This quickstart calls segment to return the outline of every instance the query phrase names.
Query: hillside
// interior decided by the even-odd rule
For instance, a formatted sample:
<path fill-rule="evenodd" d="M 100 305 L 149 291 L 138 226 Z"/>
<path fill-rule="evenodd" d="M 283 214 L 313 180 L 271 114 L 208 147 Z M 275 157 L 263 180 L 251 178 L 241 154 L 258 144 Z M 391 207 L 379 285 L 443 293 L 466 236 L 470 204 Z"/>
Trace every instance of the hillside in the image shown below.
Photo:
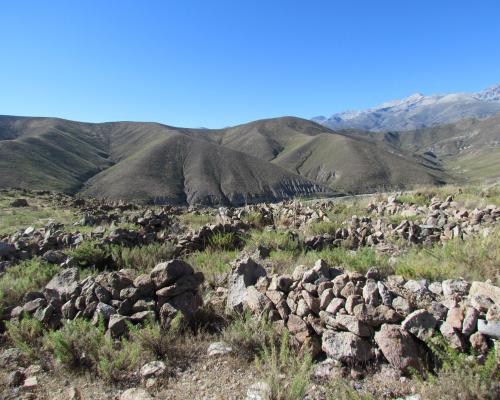
<path fill-rule="evenodd" d="M 500 113 L 500 85 L 495 85 L 482 91 L 475 93 L 462 93 L 438 94 L 426 96 L 418 93 L 403 99 L 390 101 L 369 109 L 356 111 L 347 111 L 334 114 L 329 117 L 317 117 L 312 119 L 332 129 L 357 129 L 373 131 L 403 131 L 435 126 L 452 123 L 467 118 L 485 118 Z"/>
<path fill-rule="evenodd" d="M 460 181 L 468 181 L 477 182 L 485 180 L 494 180 L 500 178 L 500 114 L 486 119 L 465 119 L 452 124 L 403 132 L 376 133 L 358 132 L 351 131 L 349 134 L 386 143 L 398 150 L 408 151 L 428 160 L 438 161 L 447 171 Z"/>
<path fill-rule="evenodd" d="M 385 142 L 336 132 L 310 121 L 292 117 L 287 117 L 256 121 L 230 128 L 217 130 L 177 128 L 155 123 L 122 122 L 93 124 L 47 118 L 0 117 L 0 118 L 0 187 L 14 187 L 57 190 L 69 193 L 81 193 L 103 198 L 133 200 L 146 202 L 175 204 L 236 205 L 266 201 L 277 201 L 298 196 L 325 196 L 340 192 L 360 193 L 381 188 L 405 188 L 417 183 L 428 184 L 442 183 L 447 177 L 441 170 L 422 165 L 409 153 Z"/>

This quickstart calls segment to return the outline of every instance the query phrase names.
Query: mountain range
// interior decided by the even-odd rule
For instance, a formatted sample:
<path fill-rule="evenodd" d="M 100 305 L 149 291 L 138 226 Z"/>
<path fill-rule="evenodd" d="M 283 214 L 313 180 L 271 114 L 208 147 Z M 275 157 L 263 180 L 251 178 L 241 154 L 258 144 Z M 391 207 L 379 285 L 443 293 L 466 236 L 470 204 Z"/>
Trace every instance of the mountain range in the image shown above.
<path fill-rule="evenodd" d="M 59 119 L 1 116 L 0 121 L 0 187 L 17 187 L 56 190 L 112 199 L 136 200 L 149 203 L 173 204 L 236 205 L 266 201 L 277 201 L 298 196 L 329 196 L 341 193 L 361 193 L 384 188 L 403 188 L 418 184 L 437 184 L 445 181 L 447 174 L 441 168 L 420 162 L 412 153 L 385 141 L 346 132 L 337 132 L 311 121 L 293 117 L 268 119 L 219 130 L 178 128 L 156 123 L 119 122 L 98 124 L 77 122 Z"/>
<path fill-rule="evenodd" d="M 403 131 L 435 126 L 452 123 L 467 118 L 473 118 L 482 119 L 500 113 L 500 84 L 476 93 L 463 93 L 441 94 L 426 96 L 418 93 L 403 99 L 386 102 L 374 108 L 358 111 L 346 111 L 334 114 L 329 117 L 320 116 L 312 119 L 332 129 L 357 129 L 373 131 Z"/>

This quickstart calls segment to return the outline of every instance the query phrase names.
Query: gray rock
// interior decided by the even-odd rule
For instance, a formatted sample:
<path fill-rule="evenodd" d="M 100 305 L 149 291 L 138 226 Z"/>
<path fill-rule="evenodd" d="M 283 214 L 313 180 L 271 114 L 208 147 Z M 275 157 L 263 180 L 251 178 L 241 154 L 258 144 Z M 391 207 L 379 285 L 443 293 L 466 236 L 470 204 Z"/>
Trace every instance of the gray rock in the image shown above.
<path fill-rule="evenodd" d="M 383 324 L 380 331 L 375 334 L 375 341 L 385 357 L 392 366 L 397 369 L 404 372 L 408 372 L 410 368 L 416 369 L 418 371 L 422 371 L 424 367 L 422 350 L 417 342 L 410 333 L 402 329 L 397 325 Z"/>
<path fill-rule="evenodd" d="M 255 285 L 259 277 L 266 276 L 266 272 L 264 268 L 252 260 L 252 259 L 248 257 L 236 262 L 232 272 L 228 279 L 228 292 L 226 306 L 226 310 L 229 312 L 237 311 L 238 312 L 242 312 L 245 304 L 246 290 L 247 287 Z"/>
<path fill-rule="evenodd" d="M 0 258 L 4 257 L 8 257 L 14 255 L 16 251 L 16 250 L 15 246 L 9 243 L 5 242 L 0 242 Z"/>
<path fill-rule="evenodd" d="M 404 314 L 409 314 L 412 310 L 412 308 L 409 301 L 406 299 L 400 296 L 397 297 L 392 300 L 392 307 L 398 311 Z"/>
<path fill-rule="evenodd" d="M 171 260 L 170 261 L 158 264 L 155 268 L 151 271 L 150 276 L 156 287 L 158 289 L 168 286 L 172 284 L 177 280 L 182 277 L 186 275 L 191 275 L 195 272 L 190 265 L 179 259 Z"/>
<path fill-rule="evenodd" d="M 271 388 L 268 383 L 261 381 L 263 382 L 257 382 L 253 384 L 249 387 L 247 391 L 245 400 L 272 400 L 272 392 Z"/>
<path fill-rule="evenodd" d="M 472 282 L 472 284 L 469 291 L 469 295 L 481 295 L 486 297 L 490 299 L 495 303 L 500 305 L 500 287 L 495 286 L 485 282 L 476 282 Z"/>
<path fill-rule="evenodd" d="M 482 334 L 491 338 L 496 339 L 500 339 L 500 321 L 489 321 L 489 322 L 482 319 L 479 319 L 477 322 L 478 331 Z"/>
<path fill-rule="evenodd" d="M 108 331 L 110 332 L 113 337 L 118 337 L 124 335 L 128 330 L 127 322 L 129 319 L 128 317 L 116 314 L 112 314 L 109 319 L 108 326 Z"/>
<path fill-rule="evenodd" d="M 166 370 L 166 366 L 164 362 L 162 361 L 152 361 L 142 366 L 140 370 L 140 375 L 141 375 L 143 379 L 148 379 L 148 378 L 161 376 Z"/>
<path fill-rule="evenodd" d="M 441 282 L 433 282 L 428 286 L 429 291 L 435 294 L 440 295 L 443 293 L 443 289 L 442 284 Z"/>
<path fill-rule="evenodd" d="M 147 391 L 141 388 L 130 388 L 126 390 L 120 395 L 120 396 L 119 400 L 153 400 L 153 396 L 152 398 Z"/>
<path fill-rule="evenodd" d="M 443 295 L 446 296 L 455 296 L 453 295 L 463 296 L 467 294 L 471 285 L 466 281 L 462 279 L 450 279 L 442 282 Z"/>
<path fill-rule="evenodd" d="M 405 329 L 421 340 L 425 341 L 431 338 L 434 332 L 434 329 L 437 323 L 436 319 L 432 314 L 425 310 L 417 310 L 408 315 L 402 323 L 401 325 L 403 329 Z"/>
<path fill-rule="evenodd" d="M 380 296 L 377 283 L 375 280 L 371 279 L 367 279 L 367 280 L 363 289 L 363 296 L 365 303 L 371 305 L 375 307 L 381 304 L 382 302 L 381 296 Z"/>
<path fill-rule="evenodd" d="M 462 332 L 465 336 L 469 336 L 476 330 L 477 324 L 478 319 L 480 314 L 478 310 L 472 307 L 468 307 L 466 310 L 465 315 L 462 326 Z"/>
<path fill-rule="evenodd" d="M 210 344 L 206 353 L 210 356 L 225 355 L 233 352 L 233 348 L 231 346 L 224 342 L 215 342 Z"/>
<path fill-rule="evenodd" d="M 373 348 L 369 342 L 350 332 L 337 332 L 328 330 L 324 332 L 322 339 L 322 350 L 330 357 L 336 360 L 349 363 L 362 363 L 373 359 L 374 355 Z"/>
<path fill-rule="evenodd" d="M 373 329 L 369 326 L 359 320 L 356 316 L 346 315 L 338 315 L 335 317 L 335 321 L 338 326 L 351 332 L 361 337 L 369 337 L 373 336 Z"/>
<path fill-rule="evenodd" d="M 392 302 L 392 296 L 389 290 L 382 281 L 378 281 L 377 284 L 380 296 L 381 296 L 382 302 L 383 304 L 387 306 L 391 306 Z"/>
<path fill-rule="evenodd" d="M 60 296 L 60 300 L 64 303 L 73 295 L 77 292 L 78 288 L 79 274 L 78 268 L 69 268 L 64 270 L 52 278 L 50 282 L 46 285 L 46 289 L 52 290 L 56 292 Z"/>

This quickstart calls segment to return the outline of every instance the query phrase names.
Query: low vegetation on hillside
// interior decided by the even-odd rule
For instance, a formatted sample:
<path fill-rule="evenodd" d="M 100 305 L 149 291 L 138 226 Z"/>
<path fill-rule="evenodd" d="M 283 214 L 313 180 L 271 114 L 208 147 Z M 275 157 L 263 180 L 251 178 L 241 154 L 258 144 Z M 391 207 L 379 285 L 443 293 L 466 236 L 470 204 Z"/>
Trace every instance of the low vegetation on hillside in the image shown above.
<path fill-rule="evenodd" d="M 424 370 L 411 370 L 402 377 L 382 369 L 343 368 L 340 363 L 326 364 L 313 341 L 297 347 L 295 333 L 264 316 L 259 317 L 251 312 L 229 312 L 219 298 L 225 298 L 235 260 L 246 256 L 256 260 L 270 274 L 292 276 L 300 265 L 310 268 L 320 259 L 328 266 L 362 274 L 376 273 L 382 280 L 394 274 L 413 280 L 442 281 L 461 277 L 467 281 L 487 281 L 500 286 L 500 227 L 493 216 L 477 217 L 473 210 L 500 206 L 500 189 L 499 185 L 487 187 L 423 187 L 411 192 L 320 202 L 307 200 L 283 206 L 227 210 L 121 206 L 110 207 L 94 200 L 79 201 L 69 197 L 44 193 L 4 191 L 0 200 L 0 315 L 2 334 L 0 345 L 0 398 L 9 398 L 30 393 L 37 398 L 51 398 L 52 393 L 65 393 L 69 386 L 87 398 L 87 391 L 93 398 L 110 398 L 131 387 L 140 387 L 159 398 L 200 398 L 199 394 L 211 393 L 218 398 L 245 398 L 246 393 L 260 393 L 258 398 L 282 400 L 317 399 L 370 399 L 381 398 L 436 399 L 493 399 L 500 395 L 500 365 L 497 346 L 480 358 L 472 351 L 456 351 L 436 333 L 429 345 L 434 363 Z M 126 334 L 115 336 L 105 329 L 110 317 L 104 312 L 92 318 L 61 319 L 61 324 L 51 326 L 47 315 L 15 309 L 19 306 L 49 296 L 41 291 L 56 274 L 71 268 L 77 269 L 84 289 L 86 276 L 100 280 L 104 273 L 122 270 L 135 277 L 154 276 L 155 266 L 175 258 L 183 261 L 193 268 L 191 278 L 201 271 L 205 280 L 192 286 L 201 292 L 204 303 L 190 320 L 180 312 L 169 315 L 168 326 L 157 318 L 154 311 L 138 323 L 128 320 L 122 327 Z M 447 221 L 431 220 L 434 210 L 448 210 Z M 230 348 L 216 357 L 208 350 L 214 343 Z M 28 206 L 12 207 L 15 199 L 27 199 Z M 140 312 L 151 311 L 151 305 L 144 301 Z M 329 367 L 327 378 L 317 371 Z M 411 236 L 414 229 L 420 231 L 419 236 Z M 439 198 L 441 207 L 432 208 Z M 210 231 L 220 225 L 224 230 Z"/>

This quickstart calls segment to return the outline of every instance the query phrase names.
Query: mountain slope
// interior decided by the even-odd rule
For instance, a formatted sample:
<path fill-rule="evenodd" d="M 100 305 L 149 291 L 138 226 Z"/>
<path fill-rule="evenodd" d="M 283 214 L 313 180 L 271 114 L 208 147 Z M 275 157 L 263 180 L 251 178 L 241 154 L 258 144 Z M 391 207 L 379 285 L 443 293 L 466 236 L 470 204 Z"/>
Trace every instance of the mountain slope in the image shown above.
<path fill-rule="evenodd" d="M 35 189 L 52 189 L 115 199 L 136 200 L 152 203 L 226 205 L 238 205 L 247 203 L 287 199 L 296 196 L 330 195 L 336 192 L 360 193 L 381 188 L 404 188 L 416 183 L 431 184 L 441 183 L 447 178 L 440 169 L 422 165 L 403 148 L 372 137 L 357 137 L 331 130 L 311 121 L 290 117 L 263 120 L 219 130 L 177 128 L 155 123 L 122 122 L 91 124 L 47 118 L 0 117 L 0 187 L 25 187 Z"/>
<path fill-rule="evenodd" d="M 446 178 L 442 171 L 422 166 L 402 150 L 385 144 L 367 140 L 361 136 L 353 137 L 348 134 L 333 131 L 316 123 L 293 117 L 280 118 L 257 121 L 217 132 L 223 145 L 250 154 L 263 154 L 265 159 L 303 176 L 342 192 L 362 193 L 382 188 L 409 187 L 417 183 L 424 184 L 439 184 Z"/>
<path fill-rule="evenodd" d="M 90 179 L 82 193 L 99 197 L 107 197 L 112 199 L 141 200 L 151 201 L 155 203 L 196 204 L 214 205 L 218 204 L 235 205 L 267 201 L 277 201 L 296 196 L 306 196 L 332 193 L 328 189 L 309 180 L 284 169 L 251 156 L 204 141 L 180 134 L 173 135 L 130 156 Z"/>
<path fill-rule="evenodd" d="M 31 118 L 1 117 L 0 125 L 0 187 L 20 187 L 57 190 L 74 193 L 80 190 L 87 194 L 109 198 L 180 204 L 241 204 L 259 201 L 276 201 L 296 196 L 327 195 L 332 192 L 327 188 L 275 165 L 218 145 L 215 136 L 207 136 L 206 131 L 170 127 L 153 123 L 131 123 L 127 122 L 96 124 L 88 124 L 49 118 Z"/>
<path fill-rule="evenodd" d="M 334 114 L 330 117 L 317 117 L 312 119 L 332 129 L 344 129 L 349 128 L 376 131 L 402 131 L 446 124 L 467 118 L 485 118 L 500 113 L 500 85 L 496 85 L 477 93 L 461 93 L 425 96 L 418 93 L 401 100 L 390 101 L 374 108 L 360 111 L 348 111 Z"/>
<path fill-rule="evenodd" d="M 451 124 L 403 132 L 348 132 L 352 135 L 383 142 L 399 150 L 405 150 L 423 158 L 438 160 L 457 180 L 480 181 L 487 179 L 500 179 L 500 114 L 486 119 L 466 119 Z"/>

